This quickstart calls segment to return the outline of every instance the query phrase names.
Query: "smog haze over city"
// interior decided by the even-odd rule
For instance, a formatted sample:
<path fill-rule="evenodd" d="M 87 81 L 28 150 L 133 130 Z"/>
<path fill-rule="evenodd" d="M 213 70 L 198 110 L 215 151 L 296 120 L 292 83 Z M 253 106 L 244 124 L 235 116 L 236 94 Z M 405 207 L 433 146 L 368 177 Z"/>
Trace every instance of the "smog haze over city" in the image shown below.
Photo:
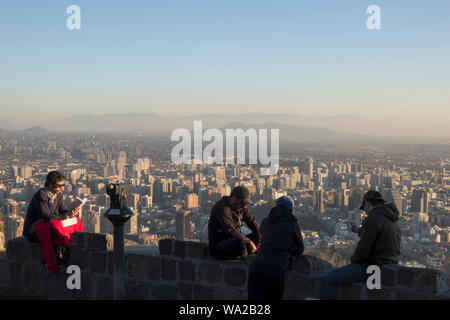
<path fill-rule="evenodd" d="M 110 206 L 105 187 L 111 182 L 132 185 L 127 204 L 135 214 L 125 228 L 125 240 L 132 244 L 156 248 L 162 239 L 175 239 L 208 243 L 208 220 L 214 204 L 238 185 L 247 186 L 254 204 L 248 207 L 258 223 L 267 217 L 277 198 L 290 195 L 305 242 L 305 252 L 339 267 L 349 263 L 359 237 L 350 230 L 350 222 L 360 225 L 366 216 L 359 208 L 365 191 L 377 189 L 388 202 L 395 203 L 400 212 L 401 246 L 400 266 L 434 269 L 450 275 L 450 38 L 449 1 L 313 1 L 236 1 L 127 1 L 47 0 L 30 2 L 18 0 L 0 2 L 0 252 L 9 240 L 22 236 L 24 220 L 33 194 L 43 187 L 48 171 L 59 170 L 67 177 L 63 192 L 67 205 L 76 197 L 89 199 L 79 215 L 87 233 L 113 234 L 112 225 L 103 215 Z M 272 163 L 263 162 L 258 152 L 256 162 L 251 163 L 251 150 L 261 150 L 262 130 L 268 131 L 268 155 L 272 152 Z M 174 163 L 174 149 L 187 142 L 189 161 Z M 366 8 L 376 4 L 380 20 L 371 20 Z M 239 129 L 243 132 L 243 157 L 239 163 Z M 276 161 L 277 173 L 263 174 L 263 170 Z M 77 11 L 66 11 L 73 4 L 81 11 L 79 17 L 71 18 Z M 225 157 L 230 143 L 236 143 L 230 159 Z M 227 140 L 227 130 L 235 132 L 237 139 Z M 213 160 L 207 157 L 208 146 L 214 147 Z M 200 149 L 200 163 L 190 158 Z M 182 141 L 176 132 L 184 132 L 189 138 Z M 200 133 L 194 128 L 200 121 L 203 127 Z M 207 140 L 208 132 L 216 138 Z"/>

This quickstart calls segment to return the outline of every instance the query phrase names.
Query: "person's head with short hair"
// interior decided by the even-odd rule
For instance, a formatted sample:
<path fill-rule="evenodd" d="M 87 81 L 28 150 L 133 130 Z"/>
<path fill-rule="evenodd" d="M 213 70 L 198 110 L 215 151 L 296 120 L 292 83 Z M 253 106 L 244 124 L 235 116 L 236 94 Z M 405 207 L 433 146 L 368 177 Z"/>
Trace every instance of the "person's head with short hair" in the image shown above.
<path fill-rule="evenodd" d="M 381 204 L 384 204 L 385 202 L 381 193 L 375 190 L 368 190 L 364 195 L 359 209 L 367 213 L 365 214 L 370 214 L 375 207 Z"/>
<path fill-rule="evenodd" d="M 45 183 L 45 187 L 47 187 L 51 192 L 56 193 L 60 193 L 65 184 L 66 177 L 60 172 L 58 171 L 50 171 L 47 175 Z"/>
<path fill-rule="evenodd" d="M 279 198 L 278 198 L 276 202 L 276 207 L 277 207 L 288 210 L 292 213 L 294 212 L 294 202 L 292 198 L 288 196 L 283 196 Z"/>
<path fill-rule="evenodd" d="M 231 195 L 231 201 L 230 199 L 231 205 L 232 207 L 238 209 L 244 208 L 247 204 L 253 204 L 253 203 L 250 199 L 250 195 L 249 191 L 246 187 L 242 186 L 236 186 L 231 192 L 230 197 Z"/>

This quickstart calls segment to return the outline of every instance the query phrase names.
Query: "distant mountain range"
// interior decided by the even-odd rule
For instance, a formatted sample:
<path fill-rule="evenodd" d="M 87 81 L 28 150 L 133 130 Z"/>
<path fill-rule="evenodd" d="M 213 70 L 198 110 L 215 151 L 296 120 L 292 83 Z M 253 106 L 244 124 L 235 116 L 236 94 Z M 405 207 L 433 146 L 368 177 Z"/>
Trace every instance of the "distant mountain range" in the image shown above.
<path fill-rule="evenodd" d="M 0 132 L 9 133 L 25 133 L 36 134 L 48 133 L 52 132 L 46 129 L 41 126 L 34 126 L 24 129 L 18 130 L 4 129 L 0 128 Z"/>
<path fill-rule="evenodd" d="M 450 137 L 450 126 L 442 126 L 430 123 L 420 123 L 398 118 L 374 119 L 365 119 L 347 114 L 340 114 L 332 116 L 304 116 L 293 114 L 244 113 L 239 115 L 221 114 L 203 114 L 187 116 L 165 117 L 152 113 L 129 113 L 125 114 L 112 114 L 98 115 L 88 114 L 72 116 L 52 124 L 48 125 L 51 131 L 76 132 L 120 132 L 143 133 L 167 133 L 179 128 L 185 128 L 189 130 L 193 130 L 194 121 L 199 120 L 203 121 L 203 128 L 236 128 L 236 124 L 243 128 L 280 128 L 280 138 L 298 137 L 296 139 L 323 140 L 337 139 L 364 140 L 371 136 L 376 137 Z M 50 132 L 42 126 L 35 126 L 27 129 L 18 127 L 6 121 L 0 121 L 0 128 L 8 130 L 25 130 L 25 132 Z"/>

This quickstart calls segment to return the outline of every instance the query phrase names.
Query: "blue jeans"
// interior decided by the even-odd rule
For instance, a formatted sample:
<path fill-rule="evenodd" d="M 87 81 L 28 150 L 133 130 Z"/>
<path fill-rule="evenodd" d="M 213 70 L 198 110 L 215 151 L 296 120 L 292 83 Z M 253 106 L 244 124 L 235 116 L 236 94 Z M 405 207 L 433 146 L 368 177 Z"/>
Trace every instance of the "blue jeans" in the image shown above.
<path fill-rule="evenodd" d="M 369 275 L 366 272 L 368 264 L 351 264 L 338 268 L 328 273 L 325 277 L 321 279 L 320 284 L 320 290 L 319 294 L 321 299 L 328 300 L 336 300 L 337 296 L 337 286 L 353 282 L 366 282 Z"/>

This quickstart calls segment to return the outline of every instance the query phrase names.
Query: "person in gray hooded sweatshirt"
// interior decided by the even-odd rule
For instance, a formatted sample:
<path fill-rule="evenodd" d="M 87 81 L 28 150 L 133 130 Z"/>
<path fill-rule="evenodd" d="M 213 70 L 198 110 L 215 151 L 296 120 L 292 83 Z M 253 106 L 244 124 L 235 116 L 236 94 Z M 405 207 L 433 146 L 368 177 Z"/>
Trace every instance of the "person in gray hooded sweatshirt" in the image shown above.
<path fill-rule="evenodd" d="M 301 255 L 304 250 L 303 240 L 300 228 L 294 215 L 294 201 L 289 197 L 283 196 L 277 200 L 276 207 L 272 208 L 268 217 L 263 220 L 260 227 L 262 236 L 261 247 L 249 268 L 248 289 L 248 300 L 281 300 L 283 296 L 284 286 L 284 275 L 289 263 L 289 259 L 292 254 L 296 254 Z"/>

